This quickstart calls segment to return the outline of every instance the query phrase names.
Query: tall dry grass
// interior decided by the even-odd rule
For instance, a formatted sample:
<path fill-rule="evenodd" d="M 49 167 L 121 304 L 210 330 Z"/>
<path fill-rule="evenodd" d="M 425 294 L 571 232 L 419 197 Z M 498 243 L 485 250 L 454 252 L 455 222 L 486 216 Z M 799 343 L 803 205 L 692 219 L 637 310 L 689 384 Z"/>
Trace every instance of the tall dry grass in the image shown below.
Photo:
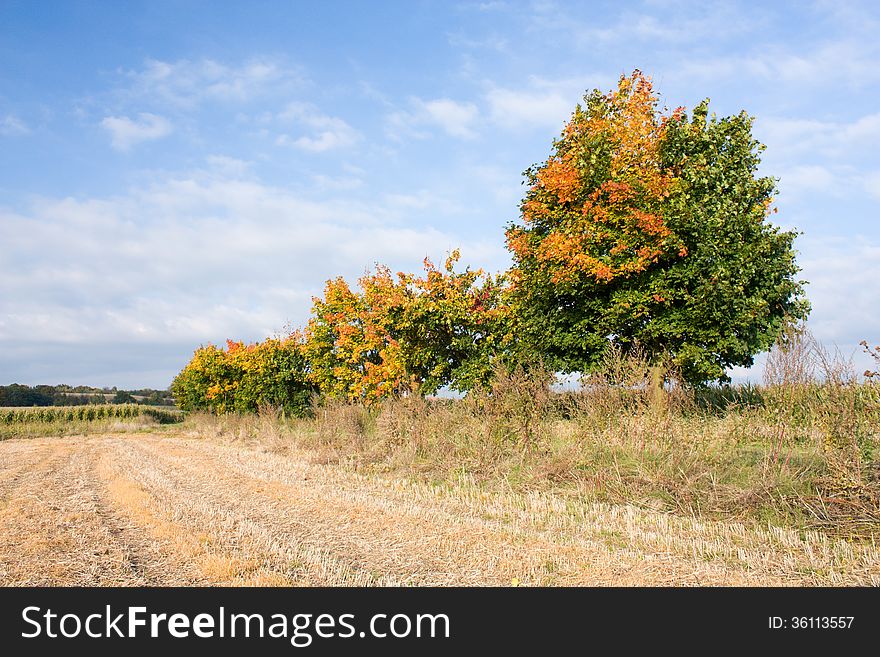
<path fill-rule="evenodd" d="M 651 368 L 644 354 L 609 351 L 601 368 L 583 380 L 579 391 L 552 392 L 549 372 L 498 369 L 492 386 L 459 400 L 407 397 L 390 400 L 376 408 L 325 400 L 315 405 L 312 419 L 288 420 L 266 409 L 259 416 L 193 417 L 188 423 L 198 433 L 261 444 L 270 451 L 304 450 L 315 463 L 342 463 L 359 470 L 385 471 L 442 484 L 465 480 L 493 489 L 554 490 L 607 502 L 633 504 L 684 515 L 742 519 L 862 537 L 880 534 L 880 483 L 877 478 L 880 434 L 880 385 L 856 377 L 847 359 L 823 349 L 803 331 L 788 332 L 770 355 L 763 386 L 693 389 L 681 384 L 670 370 L 659 404 L 650 384 Z"/>

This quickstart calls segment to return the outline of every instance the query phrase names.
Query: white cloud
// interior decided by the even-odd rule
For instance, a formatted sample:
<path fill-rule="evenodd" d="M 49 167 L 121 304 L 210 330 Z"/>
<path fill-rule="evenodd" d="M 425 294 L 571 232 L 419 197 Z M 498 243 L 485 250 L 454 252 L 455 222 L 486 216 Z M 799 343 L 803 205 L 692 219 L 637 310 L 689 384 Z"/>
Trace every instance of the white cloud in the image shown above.
<path fill-rule="evenodd" d="M 480 50 L 494 51 L 508 57 L 512 52 L 508 39 L 495 34 L 491 34 L 477 37 L 470 36 L 460 33 L 450 33 L 447 37 L 449 45 L 457 49 Z"/>
<path fill-rule="evenodd" d="M 209 155 L 206 159 L 209 170 L 217 174 L 238 178 L 244 178 L 249 172 L 251 163 L 240 159 L 231 157 L 224 155 Z"/>
<path fill-rule="evenodd" d="M 475 104 L 467 102 L 460 102 L 447 98 L 427 100 L 411 97 L 408 110 L 393 112 L 387 118 L 388 133 L 394 138 L 410 137 L 423 138 L 430 136 L 432 128 L 438 128 L 450 136 L 463 139 L 469 139 L 476 136 L 474 125 L 479 117 L 479 110 Z"/>
<path fill-rule="evenodd" d="M 570 31 L 580 46 L 595 46 L 597 41 L 630 43 L 635 40 L 673 43 L 677 45 L 713 38 L 731 39 L 749 30 L 759 29 L 765 19 L 754 8 L 747 14 L 732 7 L 700 3 L 699 7 L 689 6 L 685 12 L 665 11 L 660 16 L 630 11 L 623 11 L 614 23 L 608 26 L 597 26 L 576 21 L 563 21 L 557 25 L 564 30 Z"/>
<path fill-rule="evenodd" d="M 824 121 L 813 119 L 770 117 L 756 121 L 754 131 L 756 138 L 767 145 L 765 160 L 771 172 L 780 178 L 780 188 L 783 198 L 803 198 L 810 197 L 811 201 L 819 197 L 845 199 L 855 202 L 867 202 L 866 195 L 877 195 L 878 182 L 873 172 L 876 165 L 876 144 L 880 142 L 880 113 L 871 113 L 845 121 Z"/>
<path fill-rule="evenodd" d="M 505 128 L 516 129 L 526 126 L 535 126 L 561 128 L 574 109 L 571 100 L 555 92 L 524 91 L 498 88 L 488 92 L 486 96 L 492 120 Z"/>
<path fill-rule="evenodd" d="M 362 178 L 355 176 L 341 176 L 335 177 L 322 174 L 314 174 L 312 178 L 315 188 L 324 191 L 348 191 L 362 188 L 365 184 Z"/>
<path fill-rule="evenodd" d="M 303 76 L 299 70 L 268 59 L 253 59 L 236 66 L 226 65 L 210 59 L 202 59 L 197 61 L 183 60 L 168 62 L 157 60 L 148 60 L 143 69 L 125 73 L 131 84 L 127 93 L 179 106 L 189 107 L 207 100 L 231 102 L 246 102 L 267 94 L 282 92 L 302 84 Z"/>
<path fill-rule="evenodd" d="M 638 57 L 632 60 L 636 65 L 646 65 L 645 48 L 649 49 L 650 59 L 656 61 L 670 48 L 680 52 L 696 47 L 703 51 L 707 44 L 718 45 L 724 43 L 752 43 L 755 39 L 755 32 L 769 31 L 772 10 L 752 2 L 746 9 L 734 3 L 679 2 L 623 2 L 609 5 L 600 10 L 594 7 L 585 11 L 586 3 L 568 3 L 549 0 L 534 0 L 521 9 L 527 29 L 542 46 L 542 50 L 569 52 L 563 56 L 586 55 L 585 59 L 592 59 L 598 55 L 612 61 L 628 60 L 627 53 L 636 52 Z"/>
<path fill-rule="evenodd" d="M 835 157 L 845 155 L 850 157 L 855 154 L 875 151 L 874 145 L 880 141 L 880 112 L 862 116 L 850 122 L 821 121 L 812 119 L 769 117 L 758 120 L 755 124 L 756 136 L 774 150 L 791 157 L 813 154 Z"/>
<path fill-rule="evenodd" d="M 353 133 L 344 129 L 328 129 L 322 130 L 312 136 L 304 136 L 291 140 L 285 135 L 279 136 L 278 143 L 282 145 L 287 143 L 291 143 L 300 149 L 316 153 L 345 147 L 350 145 L 354 142 Z M 340 128 L 344 127 L 340 124 Z"/>
<path fill-rule="evenodd" d="M 516 209 L 523 195 L 522 176 L 513 166 L 505 167 L 489 164 L 476 164 L 466 168 L 467 174 L 471 180 L 480 182 L 483 189 L 490 193 L 501 207 Z"/>
<path fill-rule="evenodd" d="M 119 117 L 109 116 L 104 118 L 101 125 L 110 132 L 112 145 L 114 149 L 125 152 L 138 143 L 159 139 L 166 136 L 172 132 L 172 124 L 163 117 L 149 113 L 140 113 L 136 120 L 123 116 Z"/>
<path fill-rule="evenodd" d="M 820 193 L 825 194 L 838 194 L 843 193 L 840 177 L 825 166 L 815 165 L 799 165 L 779 173 L 780 180 L 779 185 L 782 196 Z"/>
<path fill-rule="evenodd" d="M 802 94 L 804 88 L 817 88 L 828 87 L 829 83 L 842 83 L 857 88 L 874 86 L 880 79 L 880 69 L 875 65 L 880 51 L 874 38 L 847 38 L 815 45 L 799 44 L 799 51 L 791 51 L 779 46 L 764 46 L 758 54 L 732 55 L 682 61 L 674 72 L 676 76 L 686 80 L 697 78 L 713 80 L 734 77 L 738 79 L 755 78 L 777 85 L 789 84 L 798 85 Z"/>
<path fill-rule="evenodd" d="M 880 199 L 880 171 L 873 171 L 866 174 L 864 178 L 864 186 L 866 191 L 875 198 Z"/>
<path fill-rule="evenodd" d="M 30 133 L 29 127 L 19 118 L 11 114 L 7 114 L 7 115 L 0 117 L 0 135 L 5 136 L 22 136 Z"/>
<path fill-rule="evenodd" d="M 477 107 L 471 103 L 460 103 L 447 98 L 426 101 L 417 101 L 416 116 L 421 116 L 425 122 L 439 126 L 450 136 L 462 138 L 469 138 L 474 136 L 472 126 L 479 114 Z"/>
<path fill-rule="evenodd" d="M 168 176 L 119 197 L 98 199 L 42 198 L 26 212 L 0 211 L 0 222 L 5 227 L 0 262 L 0 339 L 6 344 L 5 351 L 26 344 L 93 346 L 98 359 L 101 345 L 190 345 L 233 337 L 255 340 L 307 319 L 312 295 L 320 293 L 324 281 L 339 274 L 355 279 L 376 261 L 401 269 L 416 270 L 426 255 L 439 262 L 448 250 L 460 246 L 472 265 L 501 260 L 502 245 L 464 242 L 454 235 L 429 226 L 417 227 L 404 223 L 412 209 L 428 205 L 442 223 L 443 200 L 424 195 L 361 202 L 329 197 L 324 190 L 313 198 L 225 172 L 215 161 L 210 169 Z"/>
<path fill-rule="evenodd" d="M 487 2 L 482 2 L 477 4 L 476 7 L 480 12 L 486 11 L 490 11 L 505 10 L 509 8 L 509 4 L 506 2 L 498 0 L 494 0 Z"/>
<path fill-rule="evenodd" d="M 288 104 L 284 111 L 274 117 L 283 122 L 294 122 L 311 130 L 310 134 L 293 137 L 287 134 L 280 135 L 275 141 L 280 145 L 292 145 L 303 150 L 313 152 L 322 152 L 330 150 L 347 148 L 355 144 L 360 137 L 359 133 L 345 121 L 339 118 L 325 115 L 320 112 L 312 104 L 297 102 Z"/>
<path fill-rule="evenodd" d="M 880 243 L 863 237 L 855 236 L 847 238 L 802 238 L 799 245 L 801 252 L 799 262 L 803 269 L 801 276 L 808 281 L 807 294 L 812 306 L 810 325 L 817 338 L 828 344 L 853 345 L 866 338 L 871 343 L 880 340 L 880 295 Z"/>
<path fill-rule="evenodd" d="M 507 129 L 516 130 L 527 128 L 535 128 L 560 130 L 570 117 L 576 106 L 583 98 L 584 94 L 594 88 L 607 88 L 612 78 L 595 75 L 586 75 L 579 77 L 554 80 L 531 76 L 526 86 L 514 89 L 490 85 L 484 96 L 493 122 Z"/>

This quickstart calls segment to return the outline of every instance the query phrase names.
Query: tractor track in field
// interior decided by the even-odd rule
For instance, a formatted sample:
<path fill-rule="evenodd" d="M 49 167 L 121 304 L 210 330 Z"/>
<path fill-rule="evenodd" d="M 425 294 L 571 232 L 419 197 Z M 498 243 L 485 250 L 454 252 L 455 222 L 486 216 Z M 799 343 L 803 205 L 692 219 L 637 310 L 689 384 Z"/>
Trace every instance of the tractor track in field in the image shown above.
<path fill-rule="evenodd" d="M 880 551 L 815 534 L 680 517 L 629 506 L 615 506 L 544 493 L 491 493 L 463 485 L 439 487 L 377 475 L 365 476 L 339 465 L 314 465 L 306 453 L 277 454 L 260 447 L 162 432 L 23 439 L 0 441 L 0 582 L 4 585 L 280 585 L 284 586 L 457 585 L 757 585 L 859 585 L 880 583 Z"/>

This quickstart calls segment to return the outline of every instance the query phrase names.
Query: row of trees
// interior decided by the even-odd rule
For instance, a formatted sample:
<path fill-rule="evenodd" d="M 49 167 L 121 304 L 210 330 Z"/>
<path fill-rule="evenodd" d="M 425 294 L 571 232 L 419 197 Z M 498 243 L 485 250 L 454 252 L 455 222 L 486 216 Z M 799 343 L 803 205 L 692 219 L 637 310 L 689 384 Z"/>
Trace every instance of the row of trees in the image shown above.
<path fill-rule="evenodd" d="M 87 386 L 51 385 L 41 385 L 31 386 L 20 384 L 0 386 L 0 407 L 65 406 L 104 404 L 108 403 L 119 404 L 140 404 L 173 406 L 173 399 L 168 391 L 145 389 L 127 391 L 114 388 L 96 388 Z"/>
<path fill-rule="evenodd" d="M 663 111 L 647 77 L 637 70 L 609 93 L 593 92 L 575 110 L 547 160 L 525 171 L 528 184 L 519 219 L 507 225 L 506 238 L 514 263 L 509 271 L 492 277 L 481 270 L 456 272 L 457 250 L 440 269 L 426 259 L 423 274 L 393 273 L 383 265 L 362 278 L 354 290 L 342 277 L 327 282 L 323 297 L 316 298 L 308 326 L 287 337 L 247 346 L 230 342 L 225 350 L 211 346 L 200 348 L 172 386 L 182 407 L 248 411 L 263 403 L 301 409 L 312 392 L 367 402 L 408 391 L 427 395 L 446 385 L 465 392 L 488 382 L 496 363 L 543 365 L 559 372 L 587 372 L 598 364 L 610 344 L 625 350 L 638 346 L 658 363 L 672 364 L 693 384 L 724 378 L 727 367 L 752 365 L 754 355 L 771 347 L 786 322 L 805 318 L 808 310 L 793 251 L 794 232 L 780 230 L 769 222 L 776 180 L 756 175 L 763 146 L 751 137 L 751 118 L 745 113 L 721 119 L 708 114 L 708 100 L 697 106 L 689 117 L 684 108 Z"/>
<path fill-rule="evenodd" d="M 422 275 L 394 273 L 382 265 L 360 279 L 354 290 L 342 277 L 327 282 L 323 297 L 315 298 L 311 318 L 305 330 L 247 345 L 229 340 L 225 349 L 211 345 L 200 347 L 171 385 L 177 404 L 186 410 L 209 409 L 219 413 L 232 411 L 247 412 L 268 405 L 299 416 L 308 410 L 313 393 L 368 403 L 406 392 L 430 394 L 447 385 L 464 392 L 489 381 L 495 360 L 508 350 L 510 314 L 505 295 L 509 290 L 502 277 L 493 277 L 480 270 L 454 271 L 460 253 L 452 253 L 441 270 L 426 258 Z"/>

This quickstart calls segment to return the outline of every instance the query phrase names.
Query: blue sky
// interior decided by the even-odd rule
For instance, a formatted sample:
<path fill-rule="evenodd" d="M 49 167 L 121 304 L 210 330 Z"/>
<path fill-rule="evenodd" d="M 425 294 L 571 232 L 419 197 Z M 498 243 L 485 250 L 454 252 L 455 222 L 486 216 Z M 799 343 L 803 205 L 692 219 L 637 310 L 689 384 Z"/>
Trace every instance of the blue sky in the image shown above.
<path fill-rule="evenodd" d="M 668 1 L 588 3 L 538 2 L 23 2 L 0 0 L 0 382 L 166 387 L 197 345 L 232 338 L 254 340 L 302 323 L 325 280 L 340 274 L 353 279 L 377 261 L 409 271 L 460 246 L 465 263 L 498 271 L 509 264 L 503 241 L 504 224 L 517 218 L 523 169 L 549 155 L 551 142 L 586 90 L 611 87 L 619 75 L 638 67 L 650 75 L 667 106 L 692 106 L 707 96 L 719 116 L 746 110 L 756 118 L 754 134 L 767 145 L 762 172 L 781 178 L 776 222 L 803 232 L 796 242 L 813 309 L 809 326 L 822 341 L 852 352 L 860 340 L 880 341 L 880 228 L 877 215 L 880 189 L 880 10 L 872 3 L 718 3 Z"/>

